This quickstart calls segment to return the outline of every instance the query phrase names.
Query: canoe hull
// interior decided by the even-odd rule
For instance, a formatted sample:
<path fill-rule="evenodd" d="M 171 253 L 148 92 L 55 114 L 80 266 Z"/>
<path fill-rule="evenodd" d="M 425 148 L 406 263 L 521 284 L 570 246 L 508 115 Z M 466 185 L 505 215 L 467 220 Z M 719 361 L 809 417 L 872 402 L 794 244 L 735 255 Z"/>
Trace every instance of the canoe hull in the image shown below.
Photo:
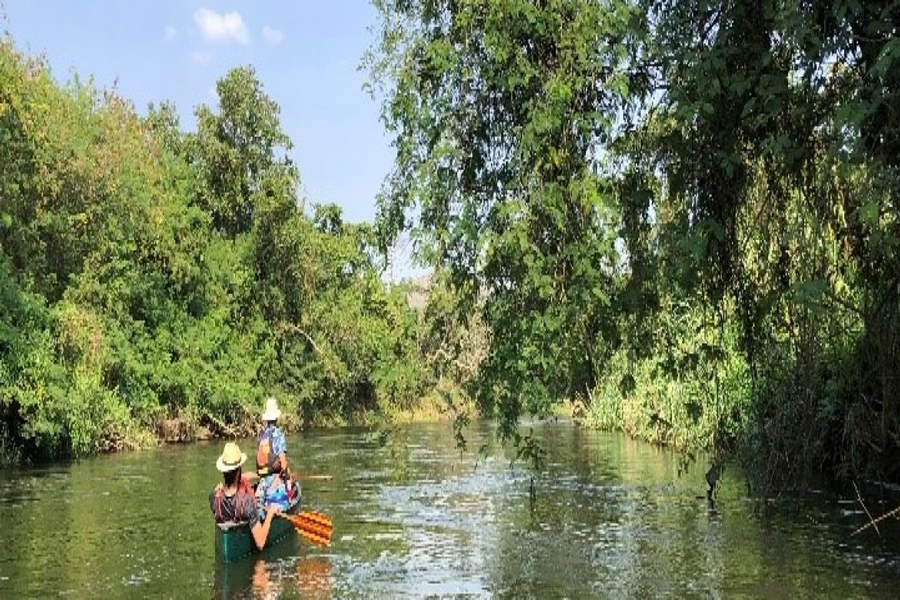
<path fill-rule="evenodd" d="M 226 563 L 237 561 L 256 553 L 257 549 L 251 533 L 250 528 L 247 524 L 216 524 L 215 529 L 215 542 L 217 559 Z M 269 532 L 264 549 L 267 549 L 291 533 L 292 526 L 286 519 L 274 518 L 271 523 Z M 300 500 L 299 495 L 296 500 L 285 512 L 289 514 L 296 514 L 300 509 Z"/>

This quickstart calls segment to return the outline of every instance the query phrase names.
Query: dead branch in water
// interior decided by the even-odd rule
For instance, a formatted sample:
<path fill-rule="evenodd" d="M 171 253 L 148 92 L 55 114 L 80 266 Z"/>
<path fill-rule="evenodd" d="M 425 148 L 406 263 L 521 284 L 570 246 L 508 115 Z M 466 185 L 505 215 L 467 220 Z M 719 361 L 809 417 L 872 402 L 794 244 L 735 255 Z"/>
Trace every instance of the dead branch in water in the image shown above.
<path fill-rule="evenodd" d="M 877 523 L 885 519 L 895 515 L 900 514 L 900 506 L 882 515 L 876 519 L 874 519 L 863 501 L 854 481 L 854 488 L 856 491 L 858 500 L 869 519 L 869 523 L 859 528 L 852 533 L 851 537 L 856 535 L 869 528 L 873 526 L 880 537 L 880 533 Z"/>
<path fill-rule="evenodd" d="M 871 519 L 870 515 L 870 522 L 854 531 L 851 535 L 851 537 L 856 535 L 869 528 L 874 526 L 878 532 L 877 523 L 887 518 L 900 514 L 900 506 L 882 515 L 876 519 Z"/>

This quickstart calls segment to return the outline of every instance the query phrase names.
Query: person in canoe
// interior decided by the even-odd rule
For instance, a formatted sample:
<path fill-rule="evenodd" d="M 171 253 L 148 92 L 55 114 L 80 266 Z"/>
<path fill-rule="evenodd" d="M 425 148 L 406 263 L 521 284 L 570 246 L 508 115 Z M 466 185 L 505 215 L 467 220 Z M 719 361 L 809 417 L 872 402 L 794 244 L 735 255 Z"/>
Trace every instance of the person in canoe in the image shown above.
<path fill-rule="evenodd" d="M 237 523 L 246 522 L 249 526 L 255 544 L 260 551 L 265 545 L 273 518 L 280 512 L 277 506 L 267 506 L 265 518 L 261 523 L 256 500 L 248 479 L 242 474 L 242 467 L 247 457 L 234 442 L 227 442 L 215 466 L 223 475 L 224 483 L 219 483 L 210 494 L 209 501 L 216 523 L 232 522 Z"/>
<path fill-rule="evenodd" d="M 262 415 L 264 426 L 259 435 L 257 447 L 257 472 L 260 478 L 256 492 L 260 508 L 270 504 L 285 510 L 293 500 L 296 491 L 291 483 L 287 459 L 287 447 L 284 434 L 281 428 L 276 425 L 281 414 L 275 398 L 271 397 L 266 400 L 265 409 Z"/>

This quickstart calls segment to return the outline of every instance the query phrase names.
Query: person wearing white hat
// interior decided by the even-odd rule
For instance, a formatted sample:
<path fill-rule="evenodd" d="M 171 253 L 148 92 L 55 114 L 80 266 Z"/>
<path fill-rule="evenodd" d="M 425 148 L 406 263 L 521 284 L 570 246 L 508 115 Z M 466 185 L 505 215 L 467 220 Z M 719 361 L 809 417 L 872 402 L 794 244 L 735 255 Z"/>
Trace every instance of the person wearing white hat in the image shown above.
<path fill-rule="evenodd" d="M 292 498 L 293 489 L 289 484 L 289 477 L 287 458 L 287 447 L 283 431 L 277 425 L 277 420 L 282 414 L 274 397 L 269 397 L 266 401 L 265 407 L 261 417 L 265 424 L 263 429 L 260 433 L 257 446 L 257 471 L 260 477 L 260 481 L 257 488 L 257 493 L 261 506 L 271 502 L 286 509 Z"/>
<path fill-rule="evenodd" d="M 209 496 L 210 506 L 217 523 L 248 523 L 255 544 L 260 551 L 265 545 L 272 519 L 279 513 L 278 507 L 268 505 L 264 522 L 260 523 L 256 500 L 248 480 L 242 473 L 242 466 L 248 457 L 241 451 L 235 442 L 228 442 L 216 462 L 216 467 L 223 475 L 224 483 L 219 483 Z"/>

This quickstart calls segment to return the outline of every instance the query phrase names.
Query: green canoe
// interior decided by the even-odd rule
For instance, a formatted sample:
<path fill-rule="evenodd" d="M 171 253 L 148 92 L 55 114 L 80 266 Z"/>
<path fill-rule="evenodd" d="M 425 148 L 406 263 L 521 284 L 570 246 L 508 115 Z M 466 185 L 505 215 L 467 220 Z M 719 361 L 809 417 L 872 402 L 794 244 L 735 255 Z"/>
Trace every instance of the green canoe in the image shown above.
<path fill-rule="evenodd" d="M 241 559 L 258 552 L 249 527 L 246 523 L 223 523 L 215 525 L 216 557 L 227 563 Z M 287 520 L 275 517 L 272 521 L 266 543 L 264 548 L 269 548 L 290 533 L 293 527 Z M 300 495 L 298 494 L 295 500 L 284 513 L 295 514 L 300 510 Z"/>

